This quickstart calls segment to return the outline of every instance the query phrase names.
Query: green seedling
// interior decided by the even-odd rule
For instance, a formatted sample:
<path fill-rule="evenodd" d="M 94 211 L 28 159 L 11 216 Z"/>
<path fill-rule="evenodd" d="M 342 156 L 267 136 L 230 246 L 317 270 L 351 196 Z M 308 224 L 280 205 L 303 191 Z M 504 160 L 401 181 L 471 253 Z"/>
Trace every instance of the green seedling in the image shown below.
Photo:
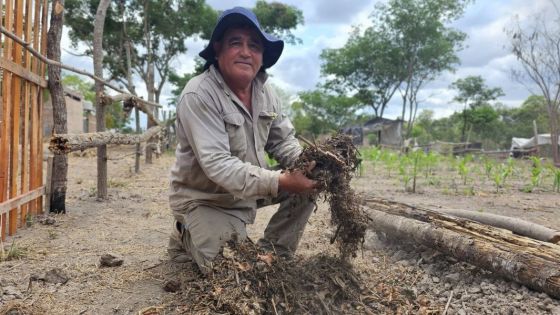
<path fill-rule="evenodd" d="M 485 158 L 483 161 L 484 174 L 486 175 L 487 179 L 491 179 L 492 173 L 495 163 L 491 159 Z"/>
<path fill-rule="evenodd" d="M 20 247 L 14 242 L 13 241 L 9 249 L 7 250 L 4 249 L 4 245 L 2 242 L 0 245 L 0 262 L 2 261 L 6 261 L 18 259 L 25 257 L 26 251 L 24 248 Z"/>
<path fill-rule="evenodd" d="M 560 192 L 560 168 L 554 168 L 552 169 L 551 169 L 553 173 L 553 190 L 556 192 Z"/>
<path fill-rule="evenodd" d="M 541 159 L 537 157 L 532 156 L 531 159 L 532 163 L 531 174 L 531 184 L 536 187 L 540 186 L 542 172 L 543 170 Z"/>
<path fill-rule="evenodd" d="M 494 166 L 494 171 L 492 177 L 493 180 L 496 188 L 496 193 L 499 193 L 499 189 L 503 187 L 504 187 L 505 183 L 507 179 L 513 172 L 514 171 L 512 159 L 510 159 L 512 158 L 508 159 L 507 163 L 503 163 L 499 164 L 495 167 Z"/>
<path fill-rule="evenodd" d="M 472 155 L 466 155 L 462 158 L 459 158 L 459 162 L 457 164 L 457 170 L 463 182 L 463 185 L 466 185 L 468 178 L 468 176 L 470 172 L 469 163 L 472 159 Z"/>

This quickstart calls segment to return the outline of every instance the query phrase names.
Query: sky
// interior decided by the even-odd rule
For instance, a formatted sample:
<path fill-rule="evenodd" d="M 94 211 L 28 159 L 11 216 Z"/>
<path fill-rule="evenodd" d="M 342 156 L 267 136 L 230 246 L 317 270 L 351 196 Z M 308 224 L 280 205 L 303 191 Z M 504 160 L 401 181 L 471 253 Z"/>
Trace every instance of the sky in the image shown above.
<path fill-rule="evenodd" d="M 499 98 L 499 102 L 512 107 L 519 106 L 531 93 L 526 86 L 513 79 L 510 71 L 520 65 L 509 49 L 507 36 L 504 30 L 509 27 L 516 16 L 523 22 L 531 22 L 539 12 L 551 10 L 553 1 L 560 5 L 560 0 L 479 0 L 467 6 L 464 16 L 449 25 L 467 34 L 463 50 L 458 53 L 461 63 L 454 72 L 445 72 L 424 87 L 419 93 L 419 109 L 432 109 L 436 118 L 448 116 L 454 112 L 462 110 L 462 105 L 452 102 L 455 93 L 450 87 L 451 83 L 458 79 L 471 75 L 481 75 L 489 87 L 501 87 L 505 95 Z M 297 27 L 292 33 L 304 42 L 297 45 L 286 45 L 283 53 L 276 65 L 268 70 L 272 82 L 294 97 L 299 92 L 314 89 L 320 81 L 321 60 L 319 56 L 322 50 L 328 48 L 341 48 L 346 42 L 353 26 L 365 27 L 371 23 L 369 17 L 375 6 L 381 0 L 281 0 L 281 2 L 295 6 L 303 12 L 304 24 Z M 192 72 L 194 65 L 194 57 L 207 45 L 205 40 L 187 39 L 188 52 L 172 61 L 178 74 Z M 90 58 L 74 56 L 63 50 L 71 50 L 68 37 L 63 35 L 63 49 L 62 62 L 90 70 L 92 67 Z M 256 0 L 229 1 L 207 0 L 208 4 L 217 10 L 223 10 L 236 6 L 254 7 Z M 386 108 L 385 117 L 395 118 L 401 114 L 401 105 L 400 96 L 396 95 Z M 161 103 L 166 104 L 172 87 L 168 84 L 162 94 Z M 142 89 L 139 85 L 137 89 L 142 95 Z"/>

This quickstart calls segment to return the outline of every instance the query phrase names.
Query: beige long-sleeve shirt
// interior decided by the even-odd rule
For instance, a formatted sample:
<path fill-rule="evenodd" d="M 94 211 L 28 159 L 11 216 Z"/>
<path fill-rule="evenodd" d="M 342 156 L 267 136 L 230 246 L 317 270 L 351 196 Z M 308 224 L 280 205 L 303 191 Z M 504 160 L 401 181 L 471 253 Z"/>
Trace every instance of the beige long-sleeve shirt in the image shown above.
<path fill-rule="evenodd" d="M 279 100 L 270 86 L 265 84 L 267 77 L 266 73 L 259 73 L 253 82 L 252 89 L 252 114 L 248 110 L 226 84 L 218 70 L 213 65 L 202 74 L 190 80 L 182 92 L 177 105 L 177 115 L 176 126 L 178 143 L 176 151 L 176 161 L 171 170 L 170 197 L 171 210 L 182 212 L 195 207 L 200 204 L 210 205 L 237 217 L 247 223 L 253 223 L 256 212 L 256 200 L 276 196 L 278 192 L 279 171 L 266 170 L 265 152 L 270 153 L 284 168 L 292 164 L 301 152 L 301 147 L 294 136 L 294 129 L 288 118 L 283 114 Z"/>

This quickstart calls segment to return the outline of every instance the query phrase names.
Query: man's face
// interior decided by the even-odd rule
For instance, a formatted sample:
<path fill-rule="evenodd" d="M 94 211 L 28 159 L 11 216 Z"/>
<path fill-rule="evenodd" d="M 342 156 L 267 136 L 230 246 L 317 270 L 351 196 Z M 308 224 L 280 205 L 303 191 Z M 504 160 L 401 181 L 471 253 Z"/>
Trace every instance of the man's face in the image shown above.
<path fill-rule="evenodd" d="M 221 41 L 214 44 L 214 48 L 216 53 L 220 70 L 226 82 L 236 82 L 240 83 L 251 82 L 255 77 L 262 66 L 263 52 L 263 44 L 261 39 L 257 30 L 250 28 L 233 28 L 226 31 Z"/>

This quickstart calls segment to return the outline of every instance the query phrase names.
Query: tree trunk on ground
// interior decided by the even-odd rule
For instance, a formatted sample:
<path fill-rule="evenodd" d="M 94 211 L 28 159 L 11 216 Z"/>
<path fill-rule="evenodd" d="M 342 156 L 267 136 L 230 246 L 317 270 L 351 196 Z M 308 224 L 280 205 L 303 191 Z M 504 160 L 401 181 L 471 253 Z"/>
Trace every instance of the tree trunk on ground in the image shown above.
<path fill-rule="evenodd" d="M 552 243 L 556 243 L 560 242 L 560 231 L 548 228 L 541 225 L 530 222 L 517 218 L 509 217 L 488 213 L 484 213 L 472 211 L 451 209 L 440 210 L 442 212 L 460 218 L 464 218 L 492 226 L 506 229 L 515 233 L 516 234 L 529 237 L 538 240 Z"/>
<path fill-rule="evenodd" d="M 107 9 L 110 4 L 110 0 L 101 0 L 99 3 L 94 24 L 93 56 L 94 64 L 94 74 L 103 79 L 103 52 L 102 43 L 104 27 L 104 23 Z M 97 195 L 98 199 L 107 199 L 107 149 L 105 144 L 97 148 Z M 96 80 L 95 84 L 96 98 L 96 117 L 97 131 L 101 132 L 105 131 L 105 107 L 103 95 L 104 95 L 104 85 Z"/>
<path fill-rule="evenodd" d="M 54 132 L 58 133 L 67 133 L 67 114 L 63 88 L 61 81 L 61 69 L 57 66 L 52 65 L 48 67 L 48 83 L 53 109 Z M 49 211 L 56 213 L 65 213 L 65 200 L 67 185 L 67 174 L 68 164 L 66 155 L 56 154 L 53 160 L 53 169 L 51 181 L 52 192 Z M 47 49 L 47 58 L 60 62 L 61 52 L 60 45 L 61 41 L 64 11 L 64 0 L 56 0 L 52 2 L 51 20 L 47 40 L 48 44 Z"/>
<path fill-rule="evenodd" d="M 397 238 L 423 245 L 435 249 L 460 260 L 493 272 L 501 276 L 556 298 L 560 298 L 560 246 L 515 235 L 508 231 L 481 224 L 468 220 L 455 218 L 438 212 L 376 198 L 366 199 L 367 212 L 371 220 L 370 226 L 376 233 L 384 233 L 390 238 Z"/>
<path fill-rule="evenodd" d="M 57 154 L 65 154 L 76 151 L 82 151 L 89 148 L 104 146 L 111 144 L 116 144 L 127 145 L 145 142 L 160 135 L 164 129 L 159 125 L 148 130 L 143 134 L 121 134 L 109 132 L 84 133 L 80 134 L 56 134 L 50 139 L 49 150 Z"/>

